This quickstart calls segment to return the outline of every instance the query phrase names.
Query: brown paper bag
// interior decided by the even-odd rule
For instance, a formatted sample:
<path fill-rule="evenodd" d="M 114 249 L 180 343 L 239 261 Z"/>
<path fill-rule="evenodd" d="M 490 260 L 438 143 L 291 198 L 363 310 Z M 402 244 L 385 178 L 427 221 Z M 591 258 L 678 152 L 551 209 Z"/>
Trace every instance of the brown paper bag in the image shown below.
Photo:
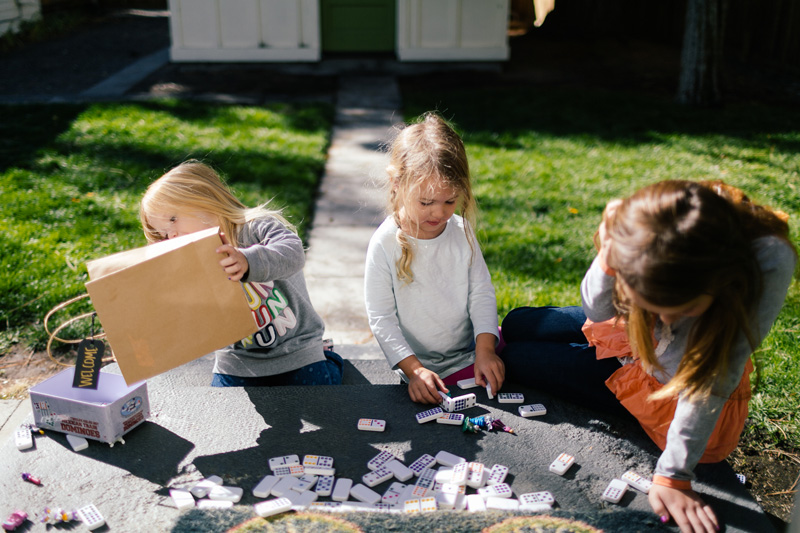
<path fill-rule="evenodd" d="M 87 263 L 90 281 L 85 284 L 127 385 L 154 376 L 245 338 L 258 330 L 241 284 L 230 282 L 219 264 L 219 258 L 215 251 L 222 243 L 217 227 L 116 254 Z"/>

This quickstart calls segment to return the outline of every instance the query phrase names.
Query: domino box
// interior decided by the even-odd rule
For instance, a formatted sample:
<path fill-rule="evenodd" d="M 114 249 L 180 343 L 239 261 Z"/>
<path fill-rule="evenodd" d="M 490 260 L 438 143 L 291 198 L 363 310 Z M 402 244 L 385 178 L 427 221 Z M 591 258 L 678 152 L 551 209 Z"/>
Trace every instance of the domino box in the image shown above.
<path fill-rule="evenodd" d="M 72 388 L 75 367 L 69 367 L 48 379 L 30 388 L 29 393 L 36 426 L 42 429 L 51 430 L 113 444 L 123 436 L 149 418 L 150 407 L 146 381 L 141 381 L 128 386 L 122 375 L 100 371 L 97 389 Z"/>

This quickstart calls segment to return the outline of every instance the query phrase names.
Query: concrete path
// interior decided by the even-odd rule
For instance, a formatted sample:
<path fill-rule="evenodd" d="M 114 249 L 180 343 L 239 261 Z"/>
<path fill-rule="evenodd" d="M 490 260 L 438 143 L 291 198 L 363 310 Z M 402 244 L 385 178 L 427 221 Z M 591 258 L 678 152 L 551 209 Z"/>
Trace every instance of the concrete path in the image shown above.
<path fill-rule="evenodd" d="M 401 120 L 399 91 L 395 78 L 390 76 L 351 76 L 340 77 L 335 119 L 326 167 L 315 209 L 315 215 L 310 235 L 305 273 L 312 302 L 326 324 L 326 337 L 333 339 L 339 353 L 344 357 L 358 357 L 363 348 L 373 348 L 364 356 L 382 358 L 369 328 L 365 311 L 363 282 L 365 257 L 369 239 L 384 217 L 385 194 L 382 185 L 387 158 L 384 150 L 394 125 Z"/>

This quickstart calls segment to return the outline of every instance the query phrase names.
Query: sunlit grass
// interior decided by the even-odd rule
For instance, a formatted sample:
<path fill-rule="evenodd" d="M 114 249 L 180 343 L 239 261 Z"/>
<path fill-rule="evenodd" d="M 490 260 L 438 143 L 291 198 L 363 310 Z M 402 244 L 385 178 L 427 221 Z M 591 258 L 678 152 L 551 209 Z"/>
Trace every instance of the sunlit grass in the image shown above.
<path fill-rule="evenodd" d="M 86 261 L 146 244 L 138 220 L 138 202 L 147 185 L 177 163 L 190 158 L 198 158 L 218 169 L 244 203 L 253 206 L 272 200 L 272 207 L 281 208 L 303 236 L 312 216 L 313 201 L 324 164 L 333 110 L 325 105 L 251 107 L 165 102 L 160 103 L 27 106 L 4 107 L 0 120 L 0 196 L 4 210 L 0 226 L 0 310 L 0 351 L 5 351 L 12 342 L 27 342 L 40 349 L 46 337 L 40 321 L 51 307 L 85 291 Z M 81 309 L 77 308 L 67 315 L 72 317 Z"/>
<path fill-rule="evenodd" d="M 800 110 L 746 104 L 719 110 L 694 110 L 630 94 L 541 88 L 515 88 L 490 90 L 405 90 L 407 120 L 436 108 L 461 131 L 469 154 L 474 189 L 480 208 L 479 237 L 496 288 L 500 320 L 513 308 L 530 305 L 580 305 L 579 285 L 594 255 L 592 237 L 608 199 L 629 195 L 641 186 L 665 179 L 722 179 L 745 190 L 753 199 L 790 213 L 793 242 L 800 246 Z M 762 368 L 760 385 L 751 404 L 751 422 L 746 435 L 754 446 L 782 445 L 800 449 L 800 342 L 800 284 L 795 280 L 779 319 L 757 353 Z"/>

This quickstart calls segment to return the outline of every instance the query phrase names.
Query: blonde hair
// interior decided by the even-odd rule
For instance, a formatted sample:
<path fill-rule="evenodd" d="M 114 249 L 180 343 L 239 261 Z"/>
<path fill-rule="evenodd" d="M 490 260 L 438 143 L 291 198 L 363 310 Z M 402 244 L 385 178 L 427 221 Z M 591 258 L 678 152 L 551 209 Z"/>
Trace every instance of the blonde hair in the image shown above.
<path fill-rule="evenodd" d="M 151 243 L 165 240 L 166 236 L 162 235 L 149 223 L 148 214 L 173 212 L 182 214 L 193 213 L 206 213 L 214 216 L 219 220 L 220 229 L 227 237 L 230 244 L 236 247 L 240 246 L 239 233 L 245 223 L 255 219 L 269 217 L 274 218 L 295 232 L 294 227 L 282 216 L 281 211 L 268 209 L 266 203 L 254 208 L 248 208 L 236 198 L 214 169 L 198 160 L 189 160 L 174 167 L 151 184 L 146 191 L 140 203 L 140 218 L 147 241 Z"/>
<path fill-rule="evenodd" d="M 465 221 L 464 227 L 470 247 L 473 248 L 474 230 L 477 214 L 477 206 L 471 188 L 468 160 L 463 142 L 453 128 L 437 114 L 428 111 L 418 121 L 402 129 L 392 144 L 387 172 L 389 180 L 389 209 L 398 228 L 396 238 L 401 247 L 401 256 L 396 263 L 398 279 L 406 283 L 413 282 L 413 272 L 411 266 L 414 255 L 413 247 L 408 235 L 401 228 L 400 213 L 403 207 L 429 178 L 436 177 L 459 194 L 460 201 L 457 211 Z"/>
<path fill-rule="evenodd" d="M 748 316 L 760 297 L 762 289 L 762 274 L 752 247 L 753 238 L 773 234 L 789 242 L 787 216 L 751 202 L 742 192 L 721 182 L 693 182 L 676 180 L 660 182 L 644 188 L 622 202 L 606 222 L 610 239 L 608 265 L 617 271 L 615 301 L 619 314 L 624 317 L 631 346 L 647 371 L 663 370 L 654 353 L 652 334 L 656 316 L 626 300 L 621 284 L 627 285 L 652 305 L 667 307 L 680 306 L 706 293 L 714 297 L 710 307 L 697 318 L 689 334 L 686 348 L 676 373 L 668 383 L 650 398 L 657 399 L 683 394 L 704 399 L 710 394 L 716 377 L 727 369 L 729 355 L 740 332 L 745 334 L 753 350 L 757 347 Z"/>

